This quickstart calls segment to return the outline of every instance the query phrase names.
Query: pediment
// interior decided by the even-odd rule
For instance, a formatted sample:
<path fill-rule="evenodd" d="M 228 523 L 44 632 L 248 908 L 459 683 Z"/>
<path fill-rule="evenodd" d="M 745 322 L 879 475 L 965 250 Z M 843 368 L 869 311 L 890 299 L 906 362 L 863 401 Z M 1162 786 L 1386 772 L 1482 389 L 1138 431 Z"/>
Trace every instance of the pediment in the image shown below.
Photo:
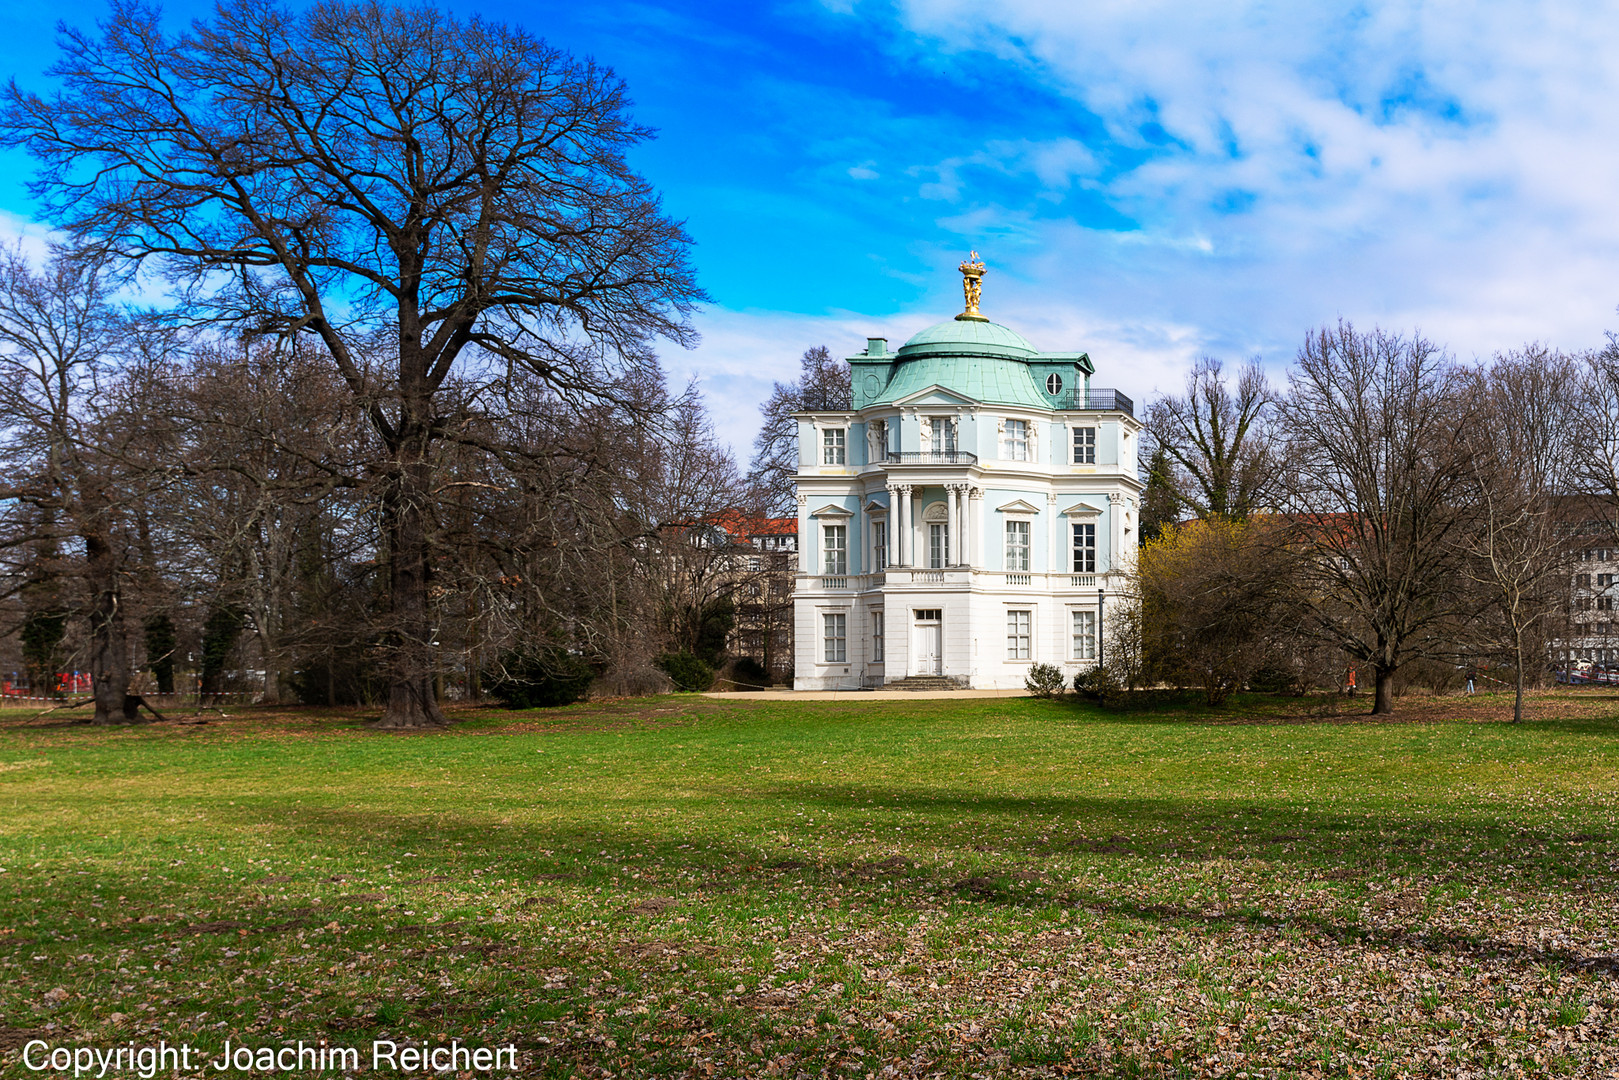
<path fill-rule="evenodd" d="M 1102 510 L 1092 505 L 1081 502 L 1073 505 L 1062 511 L 1063 516 L 1076 517 L 1100 517 Z"/>
<path fill-rule="evenodd" d="M 941 500 L 930 503 L 925 508 L 921 516 L 923 521 L 929 523 L 948 522 L 949 510 L 946 502 Z"/>
<path fill-rule="evenodd" d="M 892 405 L 923 405 L 930 404 L 953 405 L 975 405 L 979 403 L 961 393 L 938 384 L 934 384 L 895 400 Z"/>
<path fill-rule="evenodd" d="M 1019 499 L 996 508 L 998 512 L 1018 514 L 1036 514 L 1040 512 L 1039 508 L 1023 500 Z"/>
<path fill-rule="evenodd" d="M 864 508 L 867 514 L 879 514 L 888 512 L 889 506 L 872 500 L 867 502 Z"/>
<path fill-rule="evenodd" d="M 828 504 L 812 512 L 809 516 L 817 518 L 851 518 L 855 516 L 853 512 L 843 507 L 832 504 Z"/>

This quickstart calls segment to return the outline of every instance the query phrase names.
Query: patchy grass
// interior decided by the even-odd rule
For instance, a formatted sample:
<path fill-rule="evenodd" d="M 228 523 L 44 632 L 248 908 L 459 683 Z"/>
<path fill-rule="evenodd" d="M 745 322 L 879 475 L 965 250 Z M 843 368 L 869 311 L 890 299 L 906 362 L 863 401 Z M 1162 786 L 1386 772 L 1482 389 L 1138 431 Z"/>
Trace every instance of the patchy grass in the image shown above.
<path fill-rule="evenodd" d="M 1393 722 L 1371 722 L 1319 703 L 1257 698 L 1214 713 L 1169 698 L 1120 714 L 1027 699 L 749 703 L 679 696 L 520 714 L 469 710 L 454 730 L 402 737 L 368 732 L 362 712 L 232 709 L 203 723 L 99 730 L 11 711 L 0 732 L 0 1050 L 15 1075 L 22 1041 L 280 1045 L 287 1040 L 517 1043 L 525 1071 L 541 1076 L 1119 1076 L 1610 1075 L 1619 1065 L 1619 823 L 1619 702 L 1606 693 L 1540 695 L 1530 724 L 1511 726 L 1505 697 L 1414 699 Z"/>

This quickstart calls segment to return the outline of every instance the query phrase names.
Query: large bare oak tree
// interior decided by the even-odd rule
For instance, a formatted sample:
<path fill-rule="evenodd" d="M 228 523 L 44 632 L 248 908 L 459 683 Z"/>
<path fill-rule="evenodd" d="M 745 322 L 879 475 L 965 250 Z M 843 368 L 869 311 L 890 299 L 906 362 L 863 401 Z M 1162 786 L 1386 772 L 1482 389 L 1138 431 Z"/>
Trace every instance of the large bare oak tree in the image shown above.
<path fill-rule="evenodd" d="M 702 298 L 687 260 L 688 238 L 623 155 L 650 133 L 630 120 L 624 86 L 612 73 L 501 24 L 456 19 L 431 8 L 329 0 L 297 13 L 261 0 L 227 0 L 212 18 L 171 36 L 152 7 L 118 2 L 97 33 L 64 30 L 56 94 L 42 98 L 11 85 L 2 123 L 6 142 L 27 147 L 41 163 L 33 189 L 53 223 L 112 253 L 161 269 L 177 286 L 182 316 L 259 334 L 313 335 L 369 417 L 387 452 L 379 466 L 391 605 L 393 665 L 383 727 L 414 727 L 442 721 L 434 696 L 430 589 L 434 443 L 464 434 L 440 406 L 453 373 L 485 377 L 496 393 L 505 373 L 522 368 L 567 397 L 604 394 L 647 357 L 655 339 L 692 342 L 689 314 Z"/>

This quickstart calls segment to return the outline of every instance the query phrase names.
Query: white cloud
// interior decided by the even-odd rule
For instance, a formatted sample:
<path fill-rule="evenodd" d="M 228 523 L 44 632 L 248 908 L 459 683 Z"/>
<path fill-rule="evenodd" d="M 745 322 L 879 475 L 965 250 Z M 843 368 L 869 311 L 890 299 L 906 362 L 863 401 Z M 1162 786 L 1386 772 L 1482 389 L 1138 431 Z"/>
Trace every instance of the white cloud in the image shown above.
<path fill-rule="evenodd" d="M 982 52 L 1028 69 L 1099 118 L 1107 134 L 1085 146 L 1068 136 L 986 144 L 982 152 L 914 168 L 923 196 L 952 203 L 940 226 L 984 245 L 987 259 L 1019 275 L 1029 288 L 1028 313 L 1120 350 L 1145 368 L 1187 355 L 1186 341 L 1229 355 L 1256 349 L 1283 363 L 1308 327 L 1340 317 L 1397 328 L 1419 327 L 1464 358 L 1536 339 L 1570 349 L 1599 344 L 1619 296 L 1619 78 L 1619 23 L 1603 5 L 1345 3 L 1324 4 L 1113 2 L 902 0 L 900 21 L 932 48 L 956 53 Z M 1082 183 L 1140 228 L 1096 229 L 976 201 L 963 171 L 972 166 L 1033 174 L 1044 193 Z"/>

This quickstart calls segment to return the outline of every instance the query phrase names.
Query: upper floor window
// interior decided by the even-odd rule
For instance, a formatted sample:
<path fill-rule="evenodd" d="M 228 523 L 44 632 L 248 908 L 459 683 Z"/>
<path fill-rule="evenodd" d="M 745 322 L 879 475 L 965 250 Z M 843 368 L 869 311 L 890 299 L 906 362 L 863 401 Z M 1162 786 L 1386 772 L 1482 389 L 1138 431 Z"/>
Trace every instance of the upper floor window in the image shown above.
<path fill-rule="evenodd" d="M 847 455 L 846 450 L 846 430 L 841 427 L 823 430 L 823 465 L 841 465 L 846 464 Z"/>
<path fill-rule="evenodd" d="M 1615 575 L 1610 573 L 1596 575 L 1597 585 L 1602 588 L 1612 587 Z"/>
<path fill-rule="evenodd" d="M 1064 383 L 1060 374 L 1053 373 L 1048 376 L 1046 382 L 1046 389 L 1048 394 L 1055 396 L 1061 393 Z"/>
<path fill-rule="evenodd" d="M 932 451 L 936 453 L 953 453 L 957 450 L 956 437 L 956 426 L 954 421 L 948 418 L 937 417 L 930 419 L 930 446 Z"/>
<path fill-rule="evenodd" d="M 1030 541 L 1031 533 L 1030 522 L 1021 520 L 1006 521 L 1006 543 L 1005 548 L 1006 570 L 1012 572 L 1028 572 L 1030 568 Z"/>
<path fill-rule="evenodd" d="M 929 541 L 929 568 L 942 569 L 948 565 L 948 532 L 947 523 L 930 523 L 928 527 Z"/>
<path fill-rule="evenodd" d="M 1077 573 L 1096 573 L 1096 525 L 1092 523 L 1076 523 L 1072 525 L 1073 543 L 1073 563 L 1072 572 Z"/>
<path fill-rule="evenodd" d="M 1583 588 L 1591 588 L 1592 575 L 1588 574 L 1577 574 L 1575 580 L 1576 587 Z"/>
<path fill-rule="evenodd" d="M 1004 425 L 1002 458 L 1015 461 L 1030 461 L 1030 426 L 1028 421 L 1008 419 Z"/>
<path fill-rule="evenodd" d="M 873 552 L 872 569 L 878 571 L 886 569 L 888 562 L 888 528 L 886 519 L 872 520 L 871 532 L 873 545 Z"/>
<path fill-rule="evenodd" d="M 872 446 L 875 453 L 874 460 L 881 461 L 887 458 L 889 447 L 889 438 L 887 420 L 877 419 L 869 422 L 869 428 Z"/>
<path fill-rule="evenodd" d="M 1096 461 L 1096 427 L 1076 427 L 1072 429 L 1073 440 L 1072 464 L 1094 465 Z"/>
<path fill-rule="evenodd" d="M 830 575 L 843 575 L 848 573 L 847 525 L 824 525 L 824 548 L 823 573 Z"/>

